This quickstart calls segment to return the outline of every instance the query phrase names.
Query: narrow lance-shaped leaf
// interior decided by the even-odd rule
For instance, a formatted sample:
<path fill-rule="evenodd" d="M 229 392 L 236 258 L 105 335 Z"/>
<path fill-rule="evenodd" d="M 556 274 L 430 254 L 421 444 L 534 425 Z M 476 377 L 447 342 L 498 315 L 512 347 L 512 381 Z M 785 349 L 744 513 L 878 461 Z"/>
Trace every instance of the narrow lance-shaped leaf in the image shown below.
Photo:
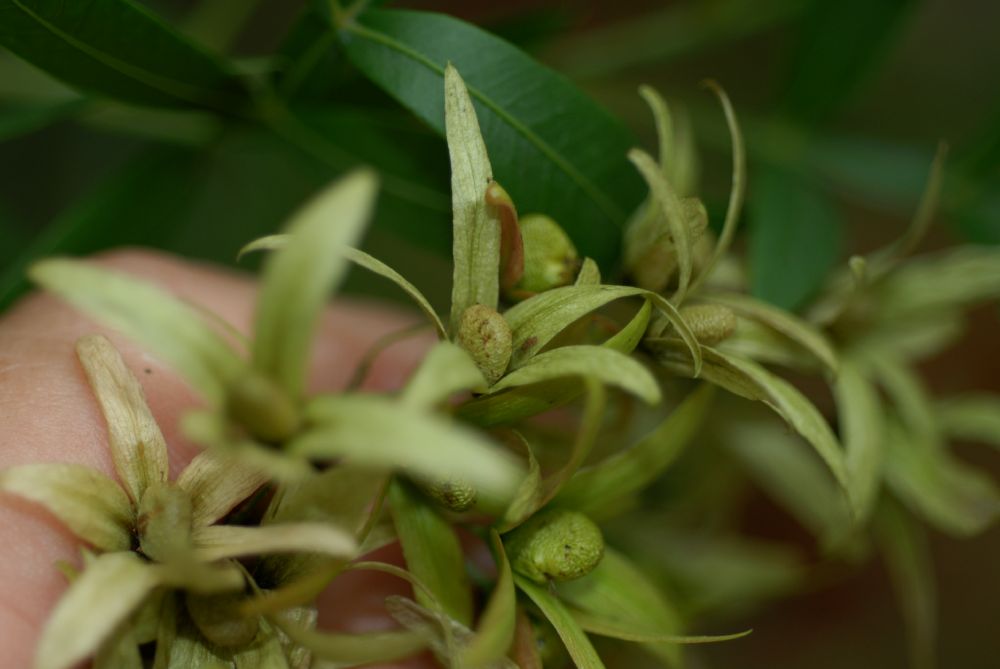
<path fill-rule="evenodd" d="M 47 463 L 20 465 L 0 471 L 0 491 L 28 499 L 43 506 L 59 519 L 78 537 L 104 551 L 127 550 L 131 544 L 131 529 L 134 522 L 135 512 L 128 497 L 118 484 L 96 470 L 78 464 Z"/>
<path fill-rule="evenodd" d="M 119 353 L 107 339 L 99 334 L 81 338 L 76 344 L 77 354 L 100 406 L 107 425 L 111 454 L 117 472 L 133 501 L 137 504 L 146 488 L 152 484 L 166 482 L 168 472 L 167 449 L 163 436 L 147 405 L 141 385 L 125 364 Z"/>
<path fill-rule="evenodd" d="M 973 394 L 955 397 L 939 402 L 936 407 L 937 422 L 944 433 L 959 439 L 980 442 L 1000 448 L 1000 395 L 988 394 Z"/>
<path fill-rule="evenodd" d="M 460 657 L 460 666 L 471 667 L 482 667 L 505 657 L 514 640 L 516 620 L 516 594 L 512 571 L 499 536 L 495 530 L 491 530 L 490 538 L 494 556 L 497 562 L 498 576 L 491 596 L 479 620 L 475 636 L 463 650 Z"/>
<path fill-rule="evenodd" d="M 196 529 L 192 535 L 198 556 L 202 561 L 206 561 L 273 553 L 309 552 L 322 553 L 338 557 L 352 558 L 357 550 L 357 544 L 351 533 L 327 523 L 317 523 L 302 522 L 269 525 L 260 527 L 225 525 L 215 525 Z"/>
<path fill-rule="evenodd" d="M 458 346 L 449 342 L 440 342 L 426 354 L 420 365 L 408 382 L 401 395 L 401 401 L 413 407 L 429 409 L 458 392 L 471 390 L 484 391 L 487 383 L 478 367 L 466 351 Z"/>
<path fill-rule="evenodd" d="M 515 574 L 514 579 L 516 584 L 534 603 L 553 626 L 569 653 L 577 669 L 604 669 L 603 663 L 584 632 L 564 605 L 543 587 L 522 576 Z"/>
<path fill-rule="evenodd" d="M 426 647 L 426 643 L 421 636 L 409 630 L 361 633 L 353 634 L 314 631 L 285 621 L 277 616 L 273 619 L 285 633 L 295 642 L 310 649 L 317 658 L 349 666 L 386 663 L 405 658 L 418 653 Z"/>
<path fill-rule="evenodd" d="M 841 428 L 841 437 L 845 447 L 845 464 L 852 498 L 856 500 L 859 521 L 866 521 L 876 502 L 881 473 L 884 441 L 883 414 L 884 408 L 879 400 L 877 392 L 860 367 L 852 361 L 844 361 L 834 387 Z"/>
<path fill-rule="evenodd" d="M 140 105 L 205 107 L 222 111 L 239 111 L 250 96 L 229 65 L 186 39 L 181 34 L 141 5 L 125 0 L 105 0 L 67 5 L 53 0 L 4 0 L 0 5 L 0 43 L 22 58 L 77 88 Z"/>
<path fill-rule="evenodd" d="M 416 601 L 429 608 L 439 605 L 450 616 L 463 625 L 470 626 L 472 619 L 472 594 L 465 573 L 463 552 L 457 536 L 451 526 L 426 500 L 422 499 L 403 481 L 395 481 L 390 487 L 389 501 L 408 570 L 431 591 L 432 598 L 420 590 L 415 591 Z"/>
<path fill-rule="evenodd" d="M 643 489 L 658 477 L 679 455 L 697 433 L 707 416 L 713 395 L 713 386 L 705 384 L 672 411 L 660 425 L 634 445 L 576 473 L 559 493 L 554 503 L 591 514 L 615 508 L 618 502 Z"/>
<path fill-rule="evenodd" d="M 32 279 L 42 287 L 55 293 L 91 317 L 121 332 L 168 362 L 197 390 L 213 403 L 220 403 L 227 386 L 246 365 L 228 345 L 225 340 L 208 325 L 199 311 L 152 284 L 84 262 L 66 259 L 50 259 L 35 264 L 28 273 Z"/>
<path fill-rule="evenodd" d="M 563 224 L 580 252 L 610 268 L 617 259 L 622 226 L 627 215 L 642 199 L 642 183 L 624 158 L 634 141 L 622 124 L 590 100 L 566 78 L 536 62 L 514 46 L 470 24 L 439 14 L 394 10 L 368 10 L 340 29 L 346 55 L 361 71 L 437 131 L 444 135 L 441 88 L 447 61 L 460 70 L 475 103 L 496 179 L 508 190 L 522 211 L 544 212 Z"/>
<path fill-rule="evenodd" d="M 159 584 L 160 576 L 156 568 L 130 552 L 116 552 L 98 556 L 83 572 L 58 603 L 42 634 L 35 663 L 36 669 L 68 669 L 89 656 L 141 602 Z"/>
<path fill-rule="evenodd" d="M 437 330 L 441 338 L 447 338 L 447 333 L 437 314 L 424 295 L 410 282 L 389 266 L 376 258 L 365 252 L 352 247 L 343 247 L 343 253 L 346 258 L 357 265 L 390 280 L 406 292 L 431 321 Z M 259 238 L 245 245 L 238 254 L 238 259 L 248 253 L 265 250 L 274 251 L 282 248 L 289 242 L 290 234 L 276 234 Z"/>
<path fill-rule="evenodd" d="M 524 365 L 506 375 L 491 387 L 491 392 L 570 376 L 591 377 L 603 383 L 616 386 L 635 395 L 650 404 L 654 404 L 661 398 L 659 388 L 654 377 L 641 363 L 629 356 L 612 349 L 599 346 L 574 345 L 556 348 L 537 355 Z"/>
<path fill-rule="evenodd" d="M 509 499 L 522 476 L 521 468 L 510 455 L 498 449 L 478 432 L 399 403 L 372 396 L 318 397 L 307 409 L 307 418 L 315 425 L 314 429 L 293 441 L 288 447 L 289 453 L 314 458 L 344 457 L 348 461 L 384 468 L 398 468 L 414 475 L 433 479 L 452 479 L 465 481 L 479 490 L 485 501 Z"/>
<path fill-rule="evenodd" d="M 453 242 L 453 276 L 451 326 L 454 331 L 463 312 L 472 305 L 479 304 L 496 309 L 499 295 L 500 249 L 501 232 L 499 211 L 487 205 L 486 194 L 493 177 L 487 152 L 473 105 L 464 82 L 456 69 L 449 64 L 445 69 L 445 119 L 452 174 Z"/>
<path fill-rule="evenodd" d="M 377 177 L 370 171 L 358 170 L 338 181 L 321 193 L 297 213 L 288 227 L 289 243 L 269 259 L 265 267 L 255 321 L 255 336 L 253 346 L 253 362 L 255 367 L 275 380 L 295 399 L 302 392 L 313 331 L 327 295 L 335 288 L 346 272 L 345 248 L 356 244 L 371 214 L 377 190 Z"/>

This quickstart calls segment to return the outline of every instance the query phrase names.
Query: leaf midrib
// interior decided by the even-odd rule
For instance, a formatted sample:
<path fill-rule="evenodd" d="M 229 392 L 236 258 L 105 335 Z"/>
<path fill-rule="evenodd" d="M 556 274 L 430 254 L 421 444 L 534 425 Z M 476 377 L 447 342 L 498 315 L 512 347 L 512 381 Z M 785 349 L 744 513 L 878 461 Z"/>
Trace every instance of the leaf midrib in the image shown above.
<path fill-rule="evenodd" d="M 581 173 L 562 155 L 529 128 L 511 115 L 496 102 L 476 87 L 466 85 L 470 95 L 488 108 L 517 133 L 538 150 L 573 181 L 617 226 L 621 227 L 624 215 L 621 209 L 587 177 Z M 428 57 L 384 33 L 355 23 L 350 23 L 342 27 L 360 37 L 383 44 L 429 69 L 444 79 L 444 69 Z"/>

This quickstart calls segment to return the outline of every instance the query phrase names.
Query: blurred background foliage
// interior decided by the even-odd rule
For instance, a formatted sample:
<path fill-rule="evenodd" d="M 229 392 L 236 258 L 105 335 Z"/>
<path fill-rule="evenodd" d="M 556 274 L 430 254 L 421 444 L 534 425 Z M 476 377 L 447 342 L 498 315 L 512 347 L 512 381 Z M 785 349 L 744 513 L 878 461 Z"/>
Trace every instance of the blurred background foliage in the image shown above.
<path fill-rule="evenodd" d="M 33 258 L 57 252 L 79 254 L 136 243 L 230 265 L 242 243 L 273 230 L 310 193 L 355 163 L 373 163 L 383 174 L 383 195 L 367 248 L 412 278 L 441 306 L 447 301 L 450 216 L 447 151 L 439 135 L 441 88 L 420 62 L 452 60 L 494 106 L 480 112 L 498 175 L 524 213 L 541 207 L 557 215 L 581 247 L 614 268 L 623 219 L 642 197 L 641 184 L 623 157 L 629 145 L 655 146 L 654 126 L 636 90 L 642 82 L 660 89 L 695 136 L 701 164 L 700 189 L 713 221 L 721 221 L 729 188 L 729 142 L 723 117 L 699 83 L 709 75 L 727 88 L 745 130 L 750 156 L 750 191 L 741 235 L 754 293 L 787 308 L 803 305 L 835 264 L 894 238 L 916 208 L 937 142 L 951 145 L 940 224 L 929 243 L 1000 243 L 1000 4 L 967 0 L 693 0 L 674 2 L 515 1 L 500 3 L 446 1 L 366 3 L 446 13 L 497 34 L 569 78 L 627 129 L 581 98 L 573 87 L 467 25 L 434 15 L 403 24 L 366 6 L 353 33 L 327 2 L 272 0 L 104 0 L 84 4 L 102 20 L 74 15 L 73 4 L 39 0 L 0 0 L 0 303 L 6 306 L 24 290 L 23 269 Z M 688 607 L 712 612 L 719 624 L 751 624 L 757 631 L 742 642 L 699 648 L 692 660 L 719 667 L 904 667 L 904 634 L 885 572 L 876 561 L 858 572 L 835 568 L 803 582 L 801 552 L 748 543 L 722 548 L 733 558 L 717 565 L 706 557 L 719 554 L 689 537 L 620 536 L 619 543 L 661 541 L 660 554 L 676 556 L 673 588 L 699 583 Z M 996 667 L 1000 540 L 995 531 L 963 543 L 932 535 L 943 667 Z M 944 390 L 1000 388 L 996 312 L 980 312 L 960 351 L 936 358 L 925 369 Z M 704 514 L 705 500 L 738 495 L 743 528 L 753 536 L 816 550 L 802 527 L 761 496 L 742 491 L 723 467 L 712 490 L 661 490 Z M 556 128 L 533 123 L 540 107 L 564 105 L 566 121 Z M 391 289 L 354 278 L 349 284 L 358 293 L 392 295 Z M 996 471 L 996 457 L 972 449 L 961 454 Z M 783 602 L 749 614 L 739 602 L 762 602 L 782 595 Z M 526 130 L 510 137 L 492 113 Z M 391 37 L 410 51 L 386 48 Z"/>

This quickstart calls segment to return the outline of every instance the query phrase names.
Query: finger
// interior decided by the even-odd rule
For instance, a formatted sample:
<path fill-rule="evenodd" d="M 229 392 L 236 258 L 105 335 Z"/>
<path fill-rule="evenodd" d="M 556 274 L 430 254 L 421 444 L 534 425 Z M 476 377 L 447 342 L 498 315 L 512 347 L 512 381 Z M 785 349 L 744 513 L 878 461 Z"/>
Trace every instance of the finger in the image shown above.
<path fill-rule="evenodd" d="M 188 462 L 197 449 L 178 432 L 180 414 L 199 404 L 198 396 L 164 364 L 123 337 L 96 325 L 50 295 L 31 295 L 0 319 L 0 412 L 4 427 L 0 441 L 0 468 L 31 462 L 71 462 L 87 465 L 113 476 L 105 425 L 75 355 L 74 343 L 82 334 L 104 332 L 121 351 L 126 363 L 139 379 L 169 446 L 172 477 Z M 53 565 L 58 559 L 77 563 L 76 541 L 55 519 L 37 507 L 6 495 L 0 495 L 0 522 L 4 539 L 0 544 L 0 651 L 7 667 L 29 666 L 40 628 L 66 583 Z M 147 252 L 128 251 L 110 254 L 99 259 L 107 266 L 155 282 L 180 297 L 216 313 L 245 333 L 253 319 L 254 283 L 238 274 Z M 340 389 L 351 375 L 358 360 L 377 338 L 413 324 L 417 316 L 391 309 L 341 300 L 323 314 L 315 341 L 314 361 L 309 383 L 312 390 Z M 367 385 L 382 388 L 397 387 L 413 368 L 428 341 L 419 339 L 405 341 L 387 350 L 374 365 Z"/>

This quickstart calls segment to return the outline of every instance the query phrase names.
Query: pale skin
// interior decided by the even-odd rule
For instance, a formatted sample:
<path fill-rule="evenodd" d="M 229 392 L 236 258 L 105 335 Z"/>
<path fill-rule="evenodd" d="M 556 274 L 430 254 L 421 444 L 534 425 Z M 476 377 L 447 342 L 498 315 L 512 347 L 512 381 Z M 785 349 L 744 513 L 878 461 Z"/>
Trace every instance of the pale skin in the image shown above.
<path fill-rule="evenodd" d="M 93 323 L 50 295 L 30 295 L 0 318 L 0 414 L 4 428 L 0 437 L 0 468 L 35 462 L 70 462 L 84 464 L 114 477 L 103 420 L 74 353 L 74 341 L 83 335 L 100 331 L 110 337 L 140 381 L 170 449 L 171 478 L 197 453 L 197 447 L 184 439 L 177 428 L 181 413 L 200 404 L 196 395 L 166 365 L 122 337 Z M 35 505 L 0 493 L 0 657 L 5 668 L 30 668 L 40 630 L 67 582 L 53 564 L 62 559 L 79 566 L 79 543 L 56 519 Z M 250 331 L 256 287 L 249 277 L 144 251 L 124 251 L 104 255 L 97 260 L 110 267 L 159 284 L 179 296 L 215 312 L 242 331 Z M 412 325 L 419 317 L 383 306 L 339 300 L 324 314 L 315 341 L 310 386 L 313 391 L 335 391 L 344 387 L 364 352 L 382 335 Z M 382 574 L 354 572 L 338 578 L 320 598 L 320 627 L 353 631 L 384 629 L 394 626 L 382 612 L 382 600 L 389 594 L 410 594 L 407 584 Z M 417 336 L 390 347 L 377 360 L 364 387 L 384 390 L 398 388 L 413 370 L 431 339 Z M 435 666 L 426 657 L 382 667 L 414 668 Z M 398 548 L 382 551 L 376 558 L 400 562 Z"/>

